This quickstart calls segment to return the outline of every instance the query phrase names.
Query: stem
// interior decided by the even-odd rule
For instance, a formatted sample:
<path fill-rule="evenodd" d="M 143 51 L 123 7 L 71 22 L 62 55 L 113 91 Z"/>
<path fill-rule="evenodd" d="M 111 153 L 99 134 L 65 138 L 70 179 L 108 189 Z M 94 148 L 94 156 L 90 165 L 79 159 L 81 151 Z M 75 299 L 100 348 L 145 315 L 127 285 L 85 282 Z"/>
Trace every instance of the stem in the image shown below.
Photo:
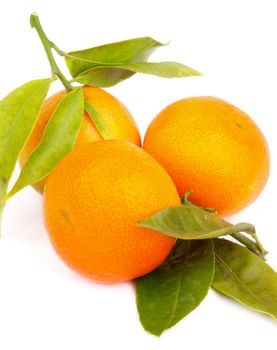
<path fill-rule="evenodd" d="M 252 237 L 255 241 L 257 247 L 262 255 L 263 256 L 264 256 L 269 253 L 264 249 L 264 248 L 256 233 L 255 227 L 253 225 L 247 224 L 250 226 L 246 229 L 242 231 L 244 232 L 252 236 Z"/>
<path fill-rule="evenodd" d="M 61 53 L 62 51 L 58 49 L 56 45 L 55 45 L 48 39 L 43 30 L 41 26 L 39 18 L 37 14 L 33 13 L 30 17 L 30 23 L 32 28 L 35 28 L 38 34 L 43 45 L 49 62 L 51 67 L 52 73 L 52 74 L 57 76 L 60 80 L 68 92 L 72 90 L 73 88 L 69 81 L 68 81 L 60 70 L 55 60 L 52 51 L 52 47 L 56 50 Z"/>
<path fill-rule="evenodd" d="M 245 246 L 251 251 L 253 252 L 264 260 L 265 260 L 266 251 L 261 251 L 261 250 L 255 242 L 248 238 L 243 235 L 244 234 L 239 233 L 235 233 L 230 235 L 232 236 L 232 237 L 241 243 Z"/>
<path fill-rule="evenodd" d="M 59 49 L 55 43 L 51 42 L 51 47 L 61 56 L 65 56 L 65 52 Z"/>
<path fill-rule="evenodd" d="M 252 235 L 252 236 L 255 240 L 257 245 L 263 256 L 267 255 L 268 253 L 263 246 L 261 242 L 256 234 L 257 233 L 253 234 Z"/>

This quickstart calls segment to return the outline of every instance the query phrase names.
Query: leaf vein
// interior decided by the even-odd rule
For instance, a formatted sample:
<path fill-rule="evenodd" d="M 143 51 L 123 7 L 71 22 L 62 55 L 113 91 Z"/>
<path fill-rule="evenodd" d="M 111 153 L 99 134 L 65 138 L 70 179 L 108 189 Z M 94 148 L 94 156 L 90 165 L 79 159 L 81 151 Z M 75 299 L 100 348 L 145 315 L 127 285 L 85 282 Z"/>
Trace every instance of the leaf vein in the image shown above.
<path fill-rule="evenodd" d="M 216 258 L 220 261 L 223 266 L 229 271 L 234 278 L 235 279 L 238 281 L 239 285 L 240 285 L 255 299 L 260 303 L 264 305 L 263 300 L 260 299 L 244 284 L 242 282 L 239 278 L 226 263 L 219 255 L 215 253 Z M 229 281 L 227 279 L 226 282 L 230 285 Z"/>
<path fill-rule="evenodd" d="M 178 281 L 177 288 L 176 296 L 174 301 L 172 311 L 169 319 L 167 323 L 166 324 L 165 328 L 169 328 L 174 318 L 177 309 L 179 298 L 180 300 L 180 294 L 181 286 L 184 276 L 184 267 L 188 259 L 190 250 L 190 242 L 188 242 L 187 245 L 187 249 L 186 254 L 184 258 L 184 260 L 181 266 L 181 273 Z"/>

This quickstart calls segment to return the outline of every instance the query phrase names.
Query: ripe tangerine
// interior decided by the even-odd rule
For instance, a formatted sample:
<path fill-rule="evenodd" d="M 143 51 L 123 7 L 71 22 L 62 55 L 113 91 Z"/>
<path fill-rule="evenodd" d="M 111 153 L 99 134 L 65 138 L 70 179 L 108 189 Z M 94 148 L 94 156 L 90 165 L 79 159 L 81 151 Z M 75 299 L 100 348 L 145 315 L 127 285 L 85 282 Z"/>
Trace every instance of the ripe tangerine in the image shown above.
<path fill-rule="evenodd" d="M 98 281 L 109 282 L 119 282 L 133 279 L 146 274 L 162 263 L 174 245 L 175 239 L 151 230 L 137 226 L 138 222 L 167 207 L 179 205 L 180 201 L 176 188 L 171 178 L 160 164 L 142 149 L 128 142 L 111 140 L 87 143 L 82 145 L 65 157 L 55 168 L 48 177 L 45 188 L 44 197 L 44 211 L 45 223 L 51 240 L 56 251 L 67 264 L 80 273 Z"/>
<path fill-rule="evenodd" d="M 147 129 L 144 141 L 144 149 L 148 152 L 163 165 L 172 178 L 181 197 L 186 191 L 193 190 L 190 199 L 200 206 L 215 208 L 221 216 L 233 214 L 244 208 L 256 199 L 266 184 L 269 174 L 269 152 L 266 140 L 261 131 L 251 118 L 241 110 L 229 103 L 214 97 L 195 97 L 180 100 L 168 106 L 156 116 Z"/>

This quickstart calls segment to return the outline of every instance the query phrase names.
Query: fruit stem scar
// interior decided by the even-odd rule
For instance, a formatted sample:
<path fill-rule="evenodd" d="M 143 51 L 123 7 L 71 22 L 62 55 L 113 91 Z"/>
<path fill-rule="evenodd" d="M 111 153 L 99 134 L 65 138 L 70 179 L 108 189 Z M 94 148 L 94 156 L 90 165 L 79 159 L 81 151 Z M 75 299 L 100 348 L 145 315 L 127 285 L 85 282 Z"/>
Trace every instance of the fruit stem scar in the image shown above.
<path fill-rule="evenodd" d="M 54 58 L 52 51 L 52 49 L 54 49 L 60 54 L 62 54 L 62 51 L 58 49 L 56 45 L 49 40 L 43 30 L 38 16 L 36 13 L 32 13 L 30 17 L 30 23 L 32 28 L 35 28 L 40 39 L 42 43 L 49 62 L 51 67 L 52 73 L 53 75 L 58 77 L 68 92 L 72 90 L 73 88 L 69 81 L 67 80 L 59 68 Z"/>

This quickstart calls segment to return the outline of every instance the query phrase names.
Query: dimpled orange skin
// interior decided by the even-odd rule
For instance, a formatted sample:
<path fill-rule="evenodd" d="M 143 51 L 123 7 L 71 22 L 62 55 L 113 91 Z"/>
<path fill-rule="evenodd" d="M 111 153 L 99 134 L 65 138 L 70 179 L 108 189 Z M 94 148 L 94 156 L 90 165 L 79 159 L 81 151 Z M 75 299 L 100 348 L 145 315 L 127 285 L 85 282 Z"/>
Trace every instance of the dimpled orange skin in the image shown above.
<path fill-rule="evenodd" d="M 144 139 L 144 149 L 151 154 L 163 165 L 174 181 L 181 197 L 187 190 L 193 190 L 190 199 L 200 206 L 215 208 L 222 215 L 231 215 L 241 210 L 255 200 L 263 189 L 268 179 L 270 162 L 267 143 L 261 131 L 249 116 L 234 106 L 222 100 L 211 97 L 194 97 L 178 101 L 170 105 L 158 114 L 149 126 Z"/>
<path fill-rule="evenodd" d="M 141 146 L 141 141 L 139 132 L 134 120 L 126 107 L 112 95 L 102 89 L 95 87 L 84 86 L 83 88 L 85 99 L 87 102 L 92 104 L 102 117 L 111 139 L 125 140 Z M 48 98 L 43 105 L 39 115 L 38 120 L 28 141 L 22 151 L 20 157 L 21 164 L 24 164 L 29 157 L 31 153 L 39 143 L 48 122 L 62 98 L 67 94 L 65 90 L 56 93 Z M 97 130 L 88 114 L 84 112 L 84 118 L 76 143 L 75 147 L 78 147 L 78 145 L 86 142 L 96 141 L 103 139 Z M 43 191 L 45 180 L 44 180 L 34 185 L 35 189 L 42 193 Z"/>
<path fill-rule="evenodd" d="M 120 282 L 133 279 L 148 273 L 162 263 L 172 248 L 175 242 L 173 238 L 148 229 L 137 226 L 139 221 L 150 216 L 160 210 L 170 206 L 180 205 L 180 200 L 175 186 L 172 180 L 161 165 L 142 149 L 128 142 L 111 140 L 88 143 L 82 145 L 63 159 L 49 175 L 46 184 L 44 194 L 44 215 L 46 227 L 54 247 L 60 257 L 72 268 L 82 274 L 95 280 L 108 283 Z"/>

